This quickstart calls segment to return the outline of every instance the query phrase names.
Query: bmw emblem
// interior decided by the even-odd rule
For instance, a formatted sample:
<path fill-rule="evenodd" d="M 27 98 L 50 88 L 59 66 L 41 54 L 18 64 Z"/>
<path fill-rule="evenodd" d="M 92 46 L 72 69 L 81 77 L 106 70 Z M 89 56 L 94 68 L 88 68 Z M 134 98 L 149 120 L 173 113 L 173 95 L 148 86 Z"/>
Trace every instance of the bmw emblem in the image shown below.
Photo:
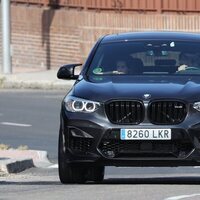
<path fill-rule="evenodd" d="M 150 94 L 145 94 L 143 95 L 144 99 L 148 99 L 152 97 L 151 96 Z"/>

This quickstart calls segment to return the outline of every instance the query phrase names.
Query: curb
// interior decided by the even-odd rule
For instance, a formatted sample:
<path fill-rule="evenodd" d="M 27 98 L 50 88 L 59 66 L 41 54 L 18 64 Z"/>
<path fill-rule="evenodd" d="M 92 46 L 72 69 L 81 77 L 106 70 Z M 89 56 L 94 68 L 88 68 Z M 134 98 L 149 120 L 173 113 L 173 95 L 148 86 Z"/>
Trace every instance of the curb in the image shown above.
<path fill-rule="evenodd" d="M 18 173 L 30 168 L 34 167 L 33 160 L 31 159 L 13 160 L 15 159 L 7 159 L 3 161 L 0 161 L 0 171 L 4 171 L 3 172 L 8 174 L 11 173 Z"/>
<path fill-rule="evenodd" d="M 71 80 L 34 80 L 19 80 L 15 78 L 12 78 L 0 75 L 0 88 L 3 89 L 44 89 L 51 90 L 49 89 L 61 90 L 65 89 L 68 87 L 72 87 L 75 81 Z"/>
<path fill-rule="evenodd" d="M 58 89 L 62 90 L 67 88 L 68 87 L 72 87 L 73 83 L 74 82 L 65 81 L 67 82 L 60 82 L 42 81 L 10 81 L 6 79 L 2 80 L 0 80 L 0 88 L 3 89 L 50 89 L 48 90 L 53 89 L 58 90 Z"/>
<path fill-rule="evenodd" d="M 2 171 L 6 173 L 16 173 L 24 171 L 26 169 L 33 167 L 45 168 L 50 166 L 53 164 L 49 161 L 48 156 L 48 155 L 46 151 L 26 150 L 15 150 L 11 149 L 9 150 L 0 150 L 0 156 L 1 154 L 0 161 L 0 171 Z"/>

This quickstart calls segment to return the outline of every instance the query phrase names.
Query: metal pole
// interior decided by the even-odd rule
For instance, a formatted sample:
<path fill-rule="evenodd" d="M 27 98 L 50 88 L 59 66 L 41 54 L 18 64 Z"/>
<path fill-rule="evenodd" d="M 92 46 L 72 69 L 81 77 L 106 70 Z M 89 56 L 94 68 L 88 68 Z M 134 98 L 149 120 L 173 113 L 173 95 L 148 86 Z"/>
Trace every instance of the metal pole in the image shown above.
<path fill-rule="evenodd" d="M 12 72 L 11 59 L 10 42 L 10 0 L 1 0 L 2 12 L 2 44 L 3 62 L 3 73 L 7 74 L 11 74 Z"/>

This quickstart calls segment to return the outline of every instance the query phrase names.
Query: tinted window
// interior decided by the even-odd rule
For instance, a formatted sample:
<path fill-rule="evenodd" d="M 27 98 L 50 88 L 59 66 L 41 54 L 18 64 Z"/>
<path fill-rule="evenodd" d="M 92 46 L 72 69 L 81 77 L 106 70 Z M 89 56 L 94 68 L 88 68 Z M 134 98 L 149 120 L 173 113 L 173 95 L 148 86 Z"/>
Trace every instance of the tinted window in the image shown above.
<path fill-rule="evenodd" d="M 97 76 L 108 75 L 146 75 L 150 74 L 157 75 L 163 74 L 168 75 L 178 75 L 189 74 L 200 75 L 200 44 L 196 43 L 176 41 L 159 41 L 154 41 L 127 42 L 123 42 L 103 44 L 99 47 L 95 55 L 88 71 L 88 75 L 93 75 Z"/>

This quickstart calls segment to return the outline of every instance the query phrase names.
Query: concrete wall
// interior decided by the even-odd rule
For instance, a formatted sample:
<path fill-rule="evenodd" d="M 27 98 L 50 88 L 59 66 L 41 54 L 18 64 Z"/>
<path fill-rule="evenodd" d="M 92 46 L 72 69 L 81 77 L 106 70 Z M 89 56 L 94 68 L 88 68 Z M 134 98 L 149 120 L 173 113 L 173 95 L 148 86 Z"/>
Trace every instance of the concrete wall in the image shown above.
<path fill-rule="evenodd" d="M 85 11 L 81 11 L 74 9 L 52 9 L 34 6 L 12 5 L 11 9 L 12 15 L 12 36 L 13 58 L 12 56 L 13 67 L 42 68 L 40 69 L 58 68 L 61 64 L 82 62 L 83 63 L 95 41 L 101 36 L 106 34 L 130 31 L 159 30 L 172 30 L 196 32 L 200 32 L 200 15 L 198 14 L 187 15 L 181 14 L 177 15 L 173 14 L 150 14 L 126 13 L 120 14 L 120 13 Z"/>

